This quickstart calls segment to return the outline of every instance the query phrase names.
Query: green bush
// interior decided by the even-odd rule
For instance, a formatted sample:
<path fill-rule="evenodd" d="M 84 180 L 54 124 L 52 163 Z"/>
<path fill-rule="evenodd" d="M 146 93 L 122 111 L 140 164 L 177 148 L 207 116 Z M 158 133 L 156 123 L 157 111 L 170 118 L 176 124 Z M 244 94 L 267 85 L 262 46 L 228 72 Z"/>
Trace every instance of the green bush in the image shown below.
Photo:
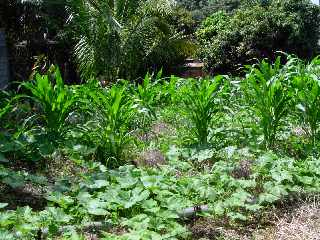
<path fill-rule="evenodd" d="M 214 12 L 220 11 L 224 11 L 231 12 L 235 10 L 240 7 L 242 3 L 246 3 L 248 1 L 238 0 L 177 0 L 178 5 L 183 7 L 190 11 L 192 15 L 194 20 L 198 23 L 199 23 L 204 19 Z"/>
<path fill-rule="evenodd" d="M 256 58 L 260 59 L 267 58 L 274 60 L 276 55 L 276 51 L 282 51 L 294 54 L 302 58 L 310 58 L 317 53 L 319 36 L 320 8 L 309 1 L 305 0 L 288 0 L 282 1 L 274 0 L 267 2 L 262 2 L 254 4 L 246 5 L 239 9 L 232 15 L 220 12 L 215 13 L 204 21 L 196 34 L 201 47 L 199 51 L 199 55 L 204 61 L 208 70 L 213 71 L 232 72 L 238 69 L 242 65 L 248 63 Z"/>
<path fill-rule="evenodd" d="M 209 41 L 217 35 L 218 35 L 220 30 L 225 29 L 225 28 L 228 24 L 230 19 L 230 17 L 226 12 L 222 11 L 218 11 L 209 17 L 205 19 L 202 23 L 202 27 L 196 32 L 198 38 L 205 41 Z"/>

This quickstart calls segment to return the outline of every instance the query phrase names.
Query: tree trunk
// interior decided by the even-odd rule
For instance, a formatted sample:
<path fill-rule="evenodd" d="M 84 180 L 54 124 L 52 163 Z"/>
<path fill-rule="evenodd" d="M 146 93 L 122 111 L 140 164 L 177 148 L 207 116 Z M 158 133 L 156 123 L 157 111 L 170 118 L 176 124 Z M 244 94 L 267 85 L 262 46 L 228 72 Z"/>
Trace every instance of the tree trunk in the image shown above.
<path fill-rule="evenodd" d="M 9 66 L 8 59 L 6 42 L 5 35 L 5 31 L 2 29 L 0 29 L 0 89 L 3 89 L 7 87 L 9 82 Z"/>

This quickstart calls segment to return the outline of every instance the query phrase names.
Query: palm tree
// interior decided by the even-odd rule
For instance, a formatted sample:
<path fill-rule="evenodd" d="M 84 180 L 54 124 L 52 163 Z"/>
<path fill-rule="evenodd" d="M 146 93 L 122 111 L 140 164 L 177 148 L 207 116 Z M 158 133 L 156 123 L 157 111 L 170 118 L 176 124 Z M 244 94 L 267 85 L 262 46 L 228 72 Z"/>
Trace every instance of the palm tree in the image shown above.
<path fill-rule="evenodd" d="M 181 34 L 177 33 L 167 20 L 168 16 L 173 13 L 174 1 L 170 0 L 72 0 L 69 10 L 70 12 L 69 22 L 72 27 L 73 34 L 78 39 L 74 51 L 82 77 L 89 78 L 92 76 L 103 76 L 109 80 L 113 80 L 117 77 L 132 78 L 136 77 L 139 71 L 148 67 L 155 52 L 159 53 L 159 49 L 161 49 L 175 45 L 176 47 L 181 39 Z M 164 60 L 158 55 L 160 62 Z"/>

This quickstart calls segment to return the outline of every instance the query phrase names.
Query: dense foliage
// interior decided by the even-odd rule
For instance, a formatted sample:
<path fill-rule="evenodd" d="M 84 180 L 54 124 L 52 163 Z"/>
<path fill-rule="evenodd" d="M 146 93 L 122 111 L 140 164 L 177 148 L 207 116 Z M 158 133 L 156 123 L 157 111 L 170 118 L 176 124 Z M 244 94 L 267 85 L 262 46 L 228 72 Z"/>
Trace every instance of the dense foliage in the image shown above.
<path fill-rule="evenodd" d="M 11 78 L 14 81 L 20 81 L 24 79 L 28 79 L 33 69 L 45 72 L 51 63 L 58 64 L 64 77 L 71 81 L 77 80 L 77 78 L 71 57 L 70 56 L 73 43 L 72 39 L 67 36 L 67 30 L 65 23 L 68 16 L 65 7 L 68 0 L 58 0 L 54 1 L 50 0 L 2 0 L 0 4 L 0 28 L 5 30 L 10 62 Z"/>
<path fill-rule="evenodd" d="M 4 28 L 7 36 L 7 42 L 9 47 L 12 78 L 16 80 L 28 79 L 33 70 L 45 72 L 52 63 L 59 65 L 62 74 L 70 82 L 78 82 L 80 73 L 83 81 L 87 80 L 93 76 L 97 76 L 104 80 L 112 81 L 118 78 L 127 78 L 134 79 L 142 76 L 149 70 L 154 71 L 163 68 L 168 72 L 172 71 L 173 66 L 183 62 L 185 58 L 193 54 L 196 46 L 186 37 L 194 32 L 194 21 L 185 9 L 177 7 L 174 1 L 151 1 L 147 0 L 115 1 L 106 2 L 101 0 L 96 1 L 64 0 L 53 1 L 49 0 L 30 0 L 26 1 L 16 0 L 4 0 L 0 5 L 0 28 Z M 78 72 L 74 72 L 76 64 Z"/>
<path fill-rule="evenodd" d="M 194 19 L 198 22 L 200 22 L 213 13 L 218 11 L 221 10 L 229 12 L 231 12 L 235 10 L 241 6 L 243 4 L 245 4 L 250 1 L 232 0 L 177 0 L 178 4 L 184 7 L 191 12 Z"/>
<path fill-rule="evenodd" d="M 231 239 L 224 235 L 223 228 L 241 229 L 254 239 L 253 229 L 260 229 L 270 224 L 273 210 L 292 201 L 320 194 L 320 73 L 319 40 L 320 8 L 306 0 L 64 0 L 0 0 L 0 30 L 6 32 L 13 80 L 25 80 L 21 83 L 12 81 L 11 88 L 0 91 L 0 239 L 47 240 L 156 240 Z M 169 74 L 187 61 L 185 67 L 202 65 L 192 59 L 197 51 L 209 73 L 215 73 L 205 78 L 182 78 Z M 208 229 L 209 233 L 193 230 L 198 221 Z M 241 73 L 240 77 L 215 74 L 218 73 Z M 81 77 L 82 85 L 69 85 Z"/>
<path fill-rule="evenodd" d="M 281 1 L 274 0 L 272 1 L 262 1 L 259 3 L 248 3 L 231 14 L 224 12 L 215 12 L 202 23 L 196 34 L 201 47 L 199 54 L 204 61 L 208 70 L 225 72 L 228 71 L 236 71 L 239 67 L 252 61 L 256 58 L 261 59 L 266 58 L 275 59 L 276 51 L 282 51 L 294 54 L 302 58 L 310 58 L 316 54 L 318 49 L 320 11 L 319 7 L 306 0 L 295 1 L 291 0 Z"/>
<path fill-rule="evenodd" d="M 32 209 L 27 205 L 15 205 L 2 194 L 0 198 L 0 238 L 5 239 L 85 239 L 85 234 L 95 232 L 100 239 L 195 239 L 188 230 L 189 216 L 201 216 L 214 219 L 222 219 L 237 226 L 258 221 L 265 210 L 279 202 L 302 193 L 307 194 L 318 193 L 320 184 L 319 159 L 319 131 L 320 115 L 318 110 L 320 69 L 319 57 L 308 63 L 289 55 L 284 66 L 279 57 L 274 64 L 265 61 L 247 68 L 246 76 L 242 81 L 225 75 L 203 80 L 172 78 L 161 78 L 161 71 L 156 75 L 147 75 L 141 84 L 122 81 L 103 89 L 95 80 L 79 86 L 65 86 L 57 68 L 53 68 L 45 75 L 37 74 L 33 80 L 22 84 L 24 95 L 6 92 L 1 93 L 0 117 L 2 122 L 0 136 L 0 181 L 3 188 L 18 191 L 27 186 L 45 188 L 44 206 Z M 141 160 L 147 151 L 154 153 L 155 148 L 165 158 L 160 162 L 155 162 L 157 155 Z M 48 174 L 56 161 L 59 165 L 57 170 L 62 176 Z M 76 170 L 68 170 L 71 164 Z M 154 128 L 160 125 L 162 130 Z"/>
<path fill-rule="evenodd" d="M 138 77 L 148 69 L 155 70 L 159 70 L 162 66 L 167 68 L 171 65 L 183 61 L 187 56 L 191 55 L 193 50 L 192 43 L 185 38 L 182 32 L 178 32 L 175 25 L 169 20 L 174 13 L 174 5 L 172 1 L 166 0 L 157 1 L 149 0 L 145 1 L 137 0 L 124 1 L 120 0 L 107 2 L 101 1 L 73 0 L 70 9 L 70 23 L 73 29 L 77 43 L 75 47 L 75 55 L 83 78 L 89 79 L 93 76 L 99 76 L 107 80 L 113 80 L 118 77 L 122 78 L 131 79 Z"/>
<path fill-rule="evenodd" d="M 95 0 L 3 0 L 0 5 L 0 28 L 5 30 L 9 54 L 11 76 L 13 80 L 31 79 L 36 70 L 44 74 L 52 64 L 58 65 L 64 79 L 70 83 L 87 81 L 93 77 L 105 82 L 112 82 L 121 78 L 140 81 L 146 72 L 156 72 L 163 68 L 164 75 L 177 74 L 188 58 L 198 58 L 205 63 L 207 73 L 223 73 L 235 72 L 244 64 L 252 64 L 255 58 L 261 59 L 266 58 L 275 60 L 276 50 L 298 55 L 302 59 L 310 59 L 319 53 L 319 7 L 308 0 L 295 1 L 291 0 L 205 0 L 179 1 L 165 0 L 158 1 L 150 0 L 115 0 L 111 1 Z"/>

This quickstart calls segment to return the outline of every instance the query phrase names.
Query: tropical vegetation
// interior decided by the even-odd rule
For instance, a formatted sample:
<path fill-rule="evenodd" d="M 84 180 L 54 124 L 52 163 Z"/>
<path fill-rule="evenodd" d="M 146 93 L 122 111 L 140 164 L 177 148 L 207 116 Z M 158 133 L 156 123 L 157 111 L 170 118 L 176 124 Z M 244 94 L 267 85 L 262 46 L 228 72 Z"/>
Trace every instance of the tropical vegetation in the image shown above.
<path fill-rule="evenodd" d="M 6 12 L 0 15 L 0 29 L 6 33 L 11 67 L 10 87 L 0 90 L 0 239 L 106 240 L 272 239 L 271 234 L 278 216 L 288 215 L 300 202 L 313 198 L 313 205 L 317 207 L 320 184 L 320 95 L 319 18 L 320 8 L 306 0 L 265 1 L 233 0 L 214 1 L 96 0 L 4 0 Z M 319 233 L 317 213 L 305 220 Z M 196 64 L 196 75 L 191 69 Z M 205 69 L 199 70 L 202 61 Z"/>
<path fill-rule="evenodd" d="M 315 58 L 309 63 L 287 55 L 286 64 L 282 64 L 279 56 L 274 64 L 266 61 L 247 67 L 247 76 L 240 81 L 229 76 L 218 76 L 200 81 L 195 79 L 161 78 L 161 72 L 157 75 L 147 75 L 142 85 L 121 81 L 105 89 L 95 81 L 77 86 L 64 85 L 57 67 L 44 75 L 37 74 L 34 80 L 20 85 L 26 92 L 17 95 L 12 92 L 2 92 L 1 118 L 4 124 L 1 128 L 1 182 L 5 189 L 20 189 L 31 185 L 42 190 L 46 185 L 45 204 L 39 209 L 16 205 L 9 201 L 1 203 L 0 223 L 2 235 L 9 239 L 36 239 L 40 236 L 50 239 L 81 239 L 93 230 L 100 239 L 194 239 L 188 229 L 189 216 L 188 209 L 192 207 L 191 216 L 218 219 L 222 218 L 238 226 L 258 219 L 259 212 L 267 210 L 274 204 L 299 194 L 318 194 L 320 179 L 318 167 L 319 127 L 319 116 L 316 106 L 319 96 L 319 59 Z M 48 177 L 53 165 L 60 158 L 74 160 L 66 163 L 77 170 L 63 170 L 63 174 L 52 182 Z M 157 148 L 163 155 L 164 161 L 157 162 L 155 154 L 141 162 L 142 153 Z M 33 166 L 33 169 L 15 170 L 17 162 Z M 249 164 L 247 168 L 240 167 L 244 158 Z M 154 128 L 160 124 L 163 128 L 154 133 Z M 300 134 L 296 134 L 297 129 L 301 129 Z"/>

